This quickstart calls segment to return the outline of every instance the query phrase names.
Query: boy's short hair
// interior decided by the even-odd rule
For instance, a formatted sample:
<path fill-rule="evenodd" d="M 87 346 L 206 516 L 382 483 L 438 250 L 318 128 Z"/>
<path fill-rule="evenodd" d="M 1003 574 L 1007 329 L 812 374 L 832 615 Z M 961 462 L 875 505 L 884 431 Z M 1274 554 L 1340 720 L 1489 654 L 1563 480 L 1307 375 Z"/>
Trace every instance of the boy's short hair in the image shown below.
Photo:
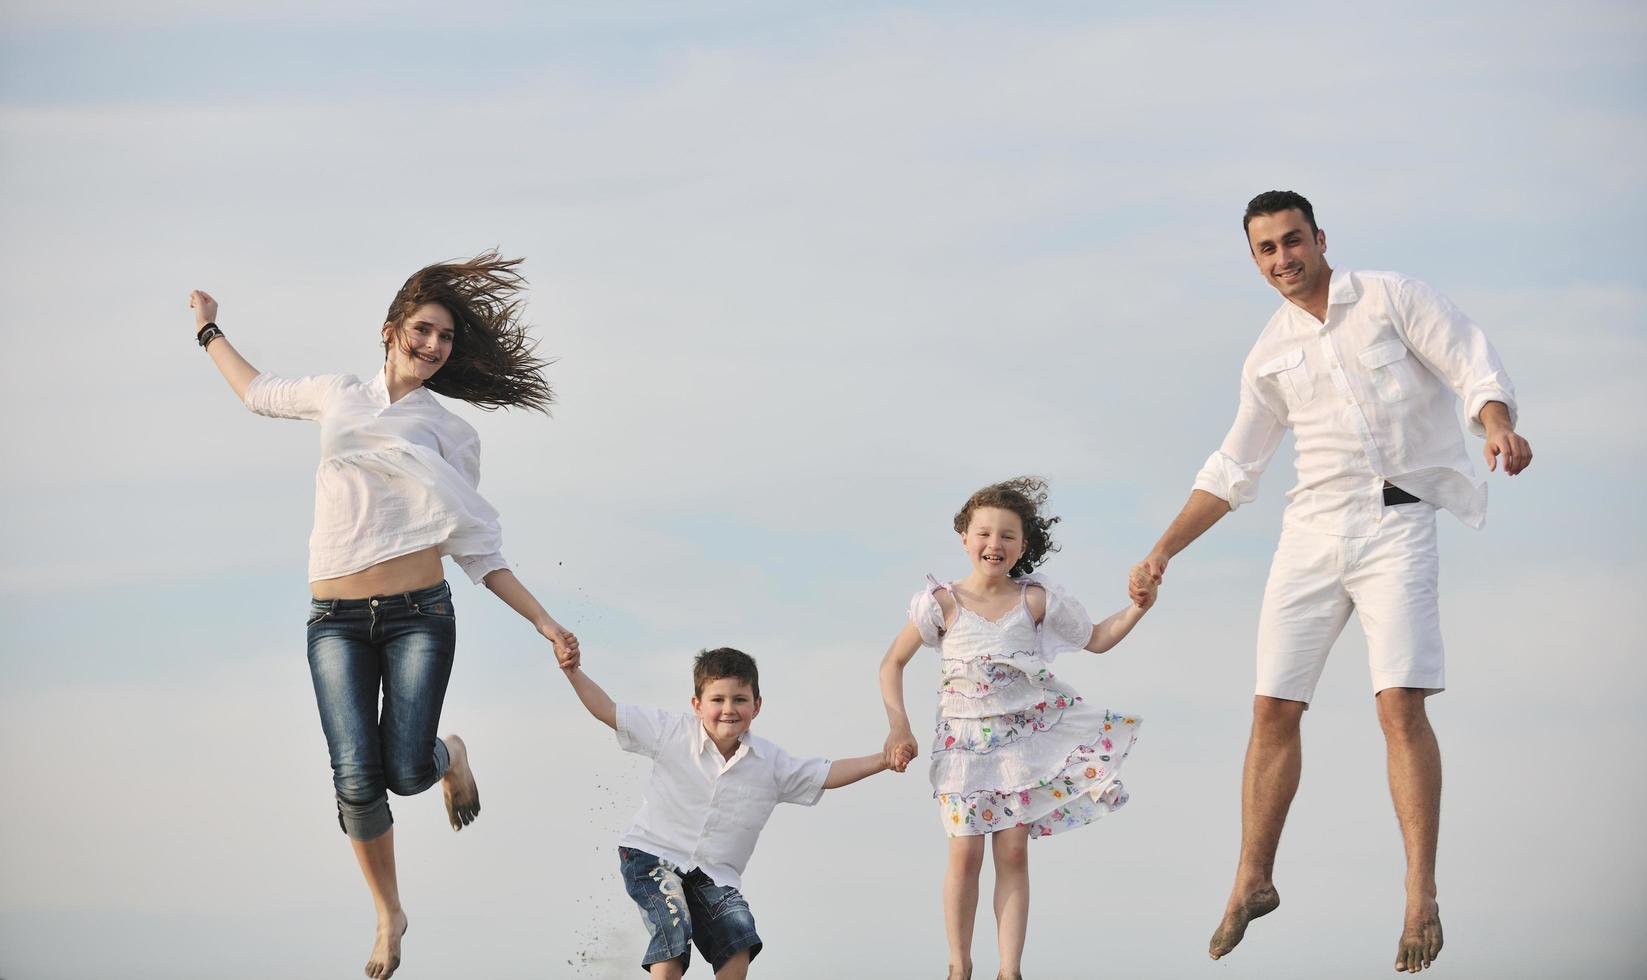
<path fill-rule="evenodd" d="M 704 686 L 711 681 L 729 678 L 745 682 L 751 686 L 754 698 L 760 699 L 758 670 L 755 659 L 738 650 L 726 647 L 702 651 L 695 657 L 693 670 L 694 684 L 694 697 L 701 697 Z"/>

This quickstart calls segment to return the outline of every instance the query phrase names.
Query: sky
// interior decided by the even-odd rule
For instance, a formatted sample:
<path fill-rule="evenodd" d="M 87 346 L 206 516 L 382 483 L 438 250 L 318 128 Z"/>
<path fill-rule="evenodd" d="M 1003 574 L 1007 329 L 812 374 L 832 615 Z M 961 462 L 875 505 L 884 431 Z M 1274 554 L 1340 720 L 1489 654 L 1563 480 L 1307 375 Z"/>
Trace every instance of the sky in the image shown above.
<path fill-rule="evenodd" d="M 284 375 L 376 371 L 383 311 L 404 278 L 422 265 L 495 247 L 526 260 L 530 318 L 559 400 L 551 417 L 451 406 L 482 432 L 482 491 L 498 507 L 516 573 L 582 641 L 586 670 L 619 700 L 687 709 L 693 652 L 730 644 L 758 657 L 766 703 L 756 730 L 800 755 L 878 752 L 886 733 L 876 667 L 924 576 L 967 572 L 949 518 L 975 487 L 1026 472 L 1050 479 L 1062 550 L 1043 569 L 1101 616 L 1124 605 L 1124 576 L 1170 521 L 1234 415 L 1239 365 L 1279 298 L 1253 271 L 1238 224 L 1255 192 L 1290 187 L 1312 198 L 1336 268 L 1396 269 L 1432 282 L 1485 327 L 1515 381 L 1535 464 L 1518 478 L 1494 474 L 1485 530 L 1440 517 L 1449 690 L 1429 703 L 1446 764 L 1438 882 L 1448 944 L 1436 967 L 1451 978 L 1639 975 L 1647 910 L 1647 786 L 1634 756 L 1647 740 L 1640 379 L 1647 368 L 1647 11 L 1631 3 L 1389 5 L 846 3 L 441 4 L 2 0 L 0 15 L 0 275 L 6 300 L 0 597 L 0 978 L 353 977 L 370 950 L 372 907 L 337 825 L 301 638 L 316 429 L 246 413 L 193 343 L 189 290 L 211 291 L 228 337 L 259 368 Z M 1133 802 L 1094 827 L 1034 844 L 1027 976 L 1349 978 L 1387 975 L 1402 920 L 1402 859 L 1357 625 L 1337 645 L 1305 725 L 1304 776 L 1277 862 L 1281 907 L 1220 963 L 1204 956 L 1234 869 L 1258 602 L 1291 476 L 1289 439 L 1253 502 L 1174 560 L 1157 607 L 1111 655 L 1060 662 L 1061 676 L 1090 700 L 1146 719 L 1125 777 Z M 537 634 L 452 565 L 460 650 L 441 725 L 469 742 L 485 812 L 454 837 L 434 793 L 393 802 L 408 932 L 400 977 L 633 977 L 644 940 L 616 873 L 615 842 L 638 803 L 648 768 L 582 711 Z M 744 879 L 766 946 L 754 974 L 798 979 L 935 976 L 946 956 L 939 902 L 945 847 L 920 763 L 774 813 Z M 906 675 L 912 718 L 932 713 L 937 663 L 926 650 Z M 980 978 L 996 968 L 986 872 L 975 954 Z"/>

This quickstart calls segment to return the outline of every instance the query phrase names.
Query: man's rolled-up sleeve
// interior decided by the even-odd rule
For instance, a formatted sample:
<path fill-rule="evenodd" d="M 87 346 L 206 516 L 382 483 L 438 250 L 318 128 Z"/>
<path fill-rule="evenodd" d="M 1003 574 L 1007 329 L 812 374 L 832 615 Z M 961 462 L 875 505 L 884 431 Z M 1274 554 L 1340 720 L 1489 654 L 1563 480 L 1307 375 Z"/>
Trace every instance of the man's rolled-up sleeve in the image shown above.
<path fill-rule="evenodd" d="M 1407 280 L 1402 285 L 1398 297 L 1400 316 L 1395 319 L 1412 351 L 1456 393 L 1465 406 L 1465 417 L 1469 431 L 1476 436 L 1485 436 L 1485 429 L 1479 414 L 1487 403 L 1497 401 L 1506 405 L 1512 428 L 1517 424 L 1518 412 L 1514 387 L 1497 352 L 1482 329 L 1445 296 L 1420 280 Z"/>
<path fill-rule="evenodd" d="M 1211 454 L 1195 477 L 1194 488 L 1207 492 L 1225 501 L 1232 510 L 1255 499 L 1260 478 L 1280 445 L 1287 427 L 1244 375 L 1239 406 L 1234 423 L 1217 451 Z"/>

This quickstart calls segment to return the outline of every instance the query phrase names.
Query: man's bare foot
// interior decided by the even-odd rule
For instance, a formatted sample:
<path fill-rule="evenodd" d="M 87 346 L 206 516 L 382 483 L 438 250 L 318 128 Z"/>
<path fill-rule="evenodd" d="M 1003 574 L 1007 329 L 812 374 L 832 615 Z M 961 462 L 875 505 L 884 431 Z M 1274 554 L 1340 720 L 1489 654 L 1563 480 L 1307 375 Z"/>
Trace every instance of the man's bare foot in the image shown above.
<path fill-rule="evenodd" d="M 1216 960 L 1229 953 L 1241 942 L 1250 921 L 1274 911 L 1279 905 L 1279 896 L 1273 886 L 1266 884 L 1251 891 L 1238 900 L 1233 894 L 1223 919 L 1209 943 L 1209 955 Z"/>
<path fill-rule="evenodd" d="M 478 789 L 468 761 L 466 746 L 461 738 L 454 734 L 445 737 L 450 759 L 449 767 L 442 780 L 444 798 L 449 821 L 454 831 L 459 831 L 476 819 L 480 810 Z"/>
<path fill-rule="evenodd" d="M 1430 966 L 1438 956 L 1443 944 L 1442 926 L 1439 917 L 1439 907 L 1432 899 L 1419 907 L 1408 911 L 1400 939 L 1394 969 L 1399 972 L 1418 972 Z"/>
<path fill-rule="evenodd" d="M 364 969 L 365 975 L 376 980 L 386 980 L 394 974 L 401 962 L 401 942 L 408 925 L 407 919 L 403 912 L 398 910 L 386 916 L 380 916 L 372 954 Z"/>

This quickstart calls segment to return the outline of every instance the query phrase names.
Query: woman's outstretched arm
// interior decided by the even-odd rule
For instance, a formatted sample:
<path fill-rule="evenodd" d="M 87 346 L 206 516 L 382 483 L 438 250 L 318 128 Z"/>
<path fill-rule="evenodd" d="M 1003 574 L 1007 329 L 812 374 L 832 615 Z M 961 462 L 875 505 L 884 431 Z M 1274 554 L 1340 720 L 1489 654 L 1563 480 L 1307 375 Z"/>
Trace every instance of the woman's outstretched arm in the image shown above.
<path fill-rule="evenodd" d="M 221 336 L 209 342 L 206 351 L 234 391 L 237 397 L 244 401 L 247 389 L 260 372 L 246 361 L 228 341 L 226 336 Z M 199 289 L 190 293 L 189 305 L 195 311 L 196 335 L 208 324 L 217 321 L 218 304 L 210 295 Z"/>
<path fill-rule="evenodd" d="M 511 570 L 504 568 L 487 573 L 483 579 L 485 586 L 536 628 L 539 633 L 552 642 L 557 659 L 562 667 L 574 667 L 578 660 L 578 640 L 549 614 Z"/>

